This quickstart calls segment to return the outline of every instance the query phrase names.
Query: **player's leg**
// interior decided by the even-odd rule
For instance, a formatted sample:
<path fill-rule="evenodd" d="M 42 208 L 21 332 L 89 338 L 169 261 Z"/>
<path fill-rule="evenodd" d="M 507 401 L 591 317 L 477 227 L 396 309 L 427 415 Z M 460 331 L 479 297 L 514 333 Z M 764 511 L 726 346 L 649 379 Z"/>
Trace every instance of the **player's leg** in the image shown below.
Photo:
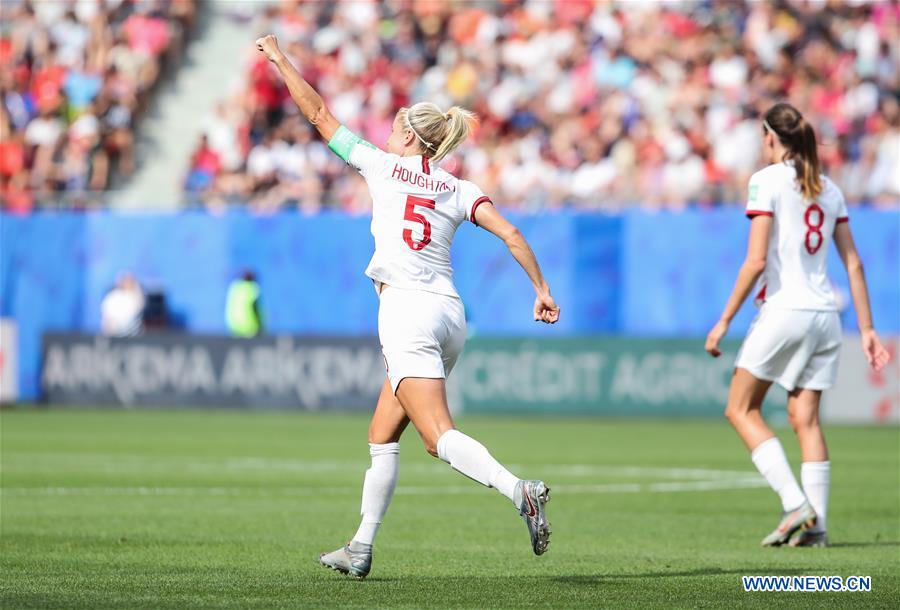
<path fill-rule="evenodd" d="M 401 405 L 393 393 L 390 383 L 387 379 L 383 386 L 369 429 L 369 442 L 371 461 L 371 466 L 366 472 L 363 489 L 361 511 L 362 518 L 360 526 L 353 540 L 365 544 L 371 545 L 379 528 L 395 490 L 399 469 L 399 439 L 410 422 Z"/>
<path fill-rule="evenodd" d="M 791 540 L 791 546 L 823 546 L 827 545 L 826 530 L 827 508 L 830 483 L 830 464 L 826 442 L 819 420 L 819 409 L 822 391 L 798 388 L 789 394 L 788 403 L 788 414 L 790 423 L 799 441 L 803 461 L 801 467 L 801 481 L 804 492 L 817 515 L 817 521 L 815 525 Z"/>
<path fill-rule="evenodd" d="M 797 388 L 788 395 L 788 419 L 798 439 L 804 463 L 813 462 L 828 462 L 828 452 L 826 443 L 819 419 L 819 409 L 822 391 Z"/>
<path fill-rule="evenodd" d="M 518 480 L 497 462 L 480 443 L 455 430 L 446 397 L 445 378 L 462 349 L 465 339 L 465 319 L 461 301 L 457 298 L 420 291 L 398 290 L 392 287 L 382 291 L 379 315 L 379 334 L 392 387 L 408 418 L 412 421 L 429 453 L 451 463 L 453 467 L 485 485 L 494 487 L 511 499 Z"/>
<path fill-rule="evenodd" d="M 427 452 L 451 464 L 453 468 L 485 486 L 493 487 L 511 500 L 518 479 L 492 457 L 482 444 L 456 430 L 448 407 L 445 388 L 445 380 L 440 378 L 421 378 L 407 377 L 400 381 L 397 390 L 397 397 L 421 437 Z"/>
<path fill-rule="evenodd" d="M 753 463 L 772 488 L 780 497 L 784 511 L 783 517 L 777 528 L 761 542 L 764 546 L 785 544 L 794 532 L 815 520 L 815 513 L 807 501 L 791 470 L 782 446 L 762 417 L 761 406 L 771 382 L 759 379 L 743 368 L 736 368 L 733 376 L 725 415 L 750 451 Z"/>
<path fill-rule="evenodd" d="M 391 501 L 396 485 L 399 469 L 399 440 L 410 421 L 394 394 L 390 383 L 387 379 L 384 384 L 369 428 L 370 468 L 366 471 L 363 486 L 361 506 L 361 522 L 357 531 L 348 545 L 335 551 L 320 556 L 320 562 L 327 567 L 361 578 L 365 577 L 371 568 L 373 542 Z"/>
<path fill-rule="evenodd" d="M 761 406 L 767 392 L 773 382 L 758 379 L 744 368 L 736 368 L 733 373 L 725 415 L 749 450 L 753 452 L 756 447 L 775 437 L 774 433 L 768 426 L 761 413 Z"/>
<path fill-rule="evenodd" d="M 812 332 L 808 333 L 808 341 L 813 351 L 795 385 L 798 389 L 789 394 L 788 409 L 791 424 L 798 438 L 803 458 L 801 469 L 801 481 L 805 492 L 818 517 L 816 525 L 795 537 L 790 542 L 791 546 L 827 546 L 826 526 L 830 480 L 830 466 L 829 455 L 819 418 L 822 391 L 833 386 L 837 377 L 838 362 L 842 341 L 840 318 L 836 312 L 815 312 L 813 316 Z"/>
<path fill-rule="evenodd" d="M 426 450 L 432 455 L 450 464 L 452 468 L 483 485 L 494 488 L 513 502 L 528 527 L 534 554 L 543 554 L 549 542 L 550 528 L 546 515 L 545 505 L 549 499 L 549 488 L 541 481 L 521 480 L 500 464 L 480 442 L 455 429 L 447 402 L 444 379 L 407 377 L 400 381 L 397 390 L 397 396 L 421 437 Z"/>

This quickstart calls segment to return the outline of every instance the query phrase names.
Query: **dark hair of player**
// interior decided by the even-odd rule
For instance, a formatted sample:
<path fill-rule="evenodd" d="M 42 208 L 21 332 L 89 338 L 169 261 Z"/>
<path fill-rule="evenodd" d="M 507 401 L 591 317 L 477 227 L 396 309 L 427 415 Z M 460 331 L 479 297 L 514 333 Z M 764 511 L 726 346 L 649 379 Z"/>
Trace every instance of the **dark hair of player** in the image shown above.
<path fill-rule="evenodd" d="M 771 131 L 788 151 L 784 159 L 794 161 L 798 184 L 805 199 L 812 201 L 822 192 L 822 186 L 815 133 L 811 124 L 807 122 L 799 111 L 788 103 L 777 103 L 765 113 L 763 123 L 765 130 Z"/>

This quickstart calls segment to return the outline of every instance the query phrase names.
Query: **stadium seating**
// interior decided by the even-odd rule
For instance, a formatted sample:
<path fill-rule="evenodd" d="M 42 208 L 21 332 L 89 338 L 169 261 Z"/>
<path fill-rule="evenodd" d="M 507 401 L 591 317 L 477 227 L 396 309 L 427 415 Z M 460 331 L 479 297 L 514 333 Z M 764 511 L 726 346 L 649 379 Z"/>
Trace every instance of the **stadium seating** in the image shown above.
<path fill-rule="evenodd" d="M 150 94 L 168 66 L 176 64 L 195 20 L 195 0 L 108 0 L 95 2 L 4 2 L 0 11 L 3 21 L 0 45 L 0 191 L 3 208 L 24 213 L 39 205 L 82 207 L 96 204 L 116 173 L 127 176 L 134 170 L 134 127 L 147 106 Z"/>
<path fill-rule="evenodd" d="M 385 141 L 398 106 L 424 99 L 474 108 L 483 121 L 475 139 L 445 166 L 482 186 L 500 204 L 528 211 L 563 207 L 614 210 L 630 206 L 677 209 L 689 204 L 711 205 L 742 201 L 749 175 L 759 167 L 760 113 L 776 100 L 786 99 L 798 106 L 818 129 L 825 168 L 844 190 L 849 201 L 897 206 L 900 186 L 893 177 L 900 162 L 900 107 L 895 93 L 898 87 L 897 3 L 747 2 L 705 3 L 555 1 L 458 4 L 450 2 L 396 3 L 275 3 L 256 24 L 257 32 L 274 32 L 304 76 L 322 93 L 339 119 L 378 145 Z M 369 200 L 360 179 L 343 169 L 296 114 L 283 85 L 261 56 L 252 57 L 242 90 L 219 106 L 205 140 L 199 142 L 185 184 L 191 200 L 212 205 L 249 202 L 259 211 L 288 206 L 314 212 L 324 207 L 364 212 Z"/>

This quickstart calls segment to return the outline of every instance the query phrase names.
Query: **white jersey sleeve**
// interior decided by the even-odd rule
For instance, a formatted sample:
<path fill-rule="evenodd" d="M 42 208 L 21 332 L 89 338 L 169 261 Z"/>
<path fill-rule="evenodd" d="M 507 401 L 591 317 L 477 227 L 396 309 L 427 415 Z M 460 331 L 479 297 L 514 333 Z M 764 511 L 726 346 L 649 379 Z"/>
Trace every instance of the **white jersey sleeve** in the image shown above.
<path fill-rule="evenodd" d="M 328 143 L 329 148 L 350 165 L 358 170 L 365 177 L 374 175 L 384 168 L 390 155 L 360 137 L 342 125 Z"/>
<path fill-rule="evenodd" d="M 845 222 L 849 221 L 849 214 L 845 199 L 841 190 L 831 183 L 831 181 L 826 178 L 825 180 L 829 183 L 830 186 L 834 186 L 834 190 L 836 194 L 837 204 L 837 212 L 836 225 Z"/>
<path fill-rule="evenodd" d="M 777 193 L 771 180 L 764 179 L 763 172 L 756 172 L 751 178 L 749 182 L 747 203 L 746 208 L 746 215 L 751 218 L 762 215 L 767 216 L 774 216 L 775 210 L 775 200 Z"/>
<path fill-rule="evenodd" d="M 462 206 L 466 219 L 477 225 L 475 218 L 475 212 L 479 206 L 485 203 L 492 203 L 492 200 L 474 183 L 464 180 L 459 180 L 459 201 Z"/>
<path fill-rule="evenodd" d="M 355 146 L 354 146 L 347 163 L 354 167 L 365 177 L 376 175 L 385 168 L 389 154 L 383 151 L 363 140 Z"/>

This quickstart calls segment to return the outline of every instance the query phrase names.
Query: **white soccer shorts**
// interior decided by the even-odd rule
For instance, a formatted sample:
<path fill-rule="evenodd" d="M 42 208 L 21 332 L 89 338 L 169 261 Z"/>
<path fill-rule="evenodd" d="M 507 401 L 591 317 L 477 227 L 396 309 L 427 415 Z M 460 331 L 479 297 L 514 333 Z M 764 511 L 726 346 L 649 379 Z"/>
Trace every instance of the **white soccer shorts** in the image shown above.
<path fill-rule="evenodd" d="M 771 309 L 764 306 L 754 320 L 738 354 L 735 366 L 746 370 L 759 379 L 776 382 L 790 392 L 797 388 L 816 390 L 824 390 L 832 387 L 836 379 L 841 339 L 841 326 L 838 313 L 833 311 Z"/>
<path fill-rule="evenodd" d="M 401 289 L 391 286 L 384 289 L 380 296 L 378 329 L 388 375 L 394 394 L 402 378 L 447 378 L 462 351 L 466 337 L 466 324 L 463 304 L 459 298 L 420 290 Z"/>

